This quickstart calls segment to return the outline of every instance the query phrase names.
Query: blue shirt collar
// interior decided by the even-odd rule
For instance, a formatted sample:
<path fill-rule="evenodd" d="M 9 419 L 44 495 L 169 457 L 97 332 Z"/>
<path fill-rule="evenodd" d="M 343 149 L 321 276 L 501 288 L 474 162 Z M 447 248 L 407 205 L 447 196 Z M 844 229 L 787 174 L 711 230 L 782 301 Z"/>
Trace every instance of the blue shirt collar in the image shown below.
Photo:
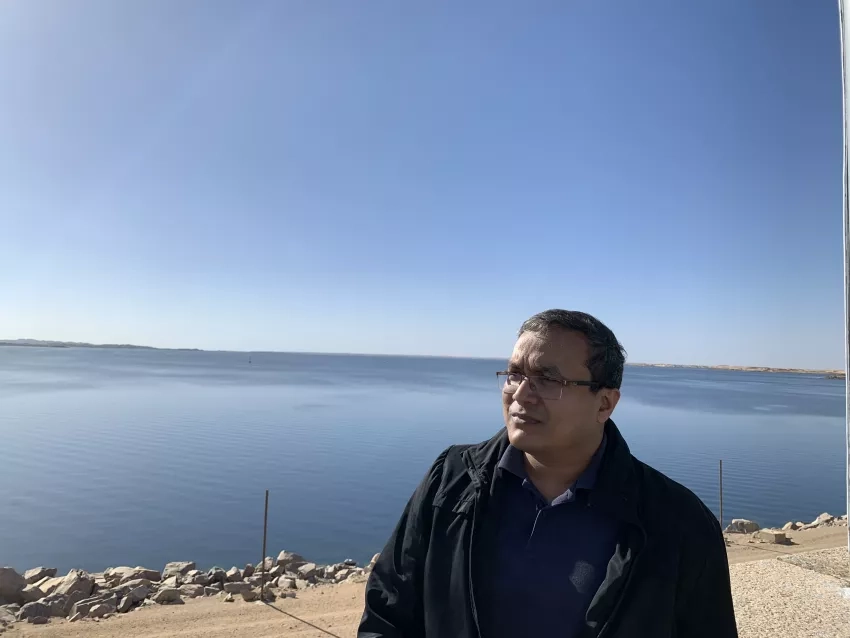
<path fill-rule="evenodd" d="M 591 458 L 589 465 L 562 497 L 558 497 L 552 504 L 559 502 L 573 500 L 576 489 L 592 489 L 595 485 L 599 469 L 607 444 L 607 435 L 604 434 L 599 447 Z M 525 467 L 524 453 L 516 447 L 509 445 L 501 457 L 497 467 L 511 473 L 522 480 L 524 486 L 533 488 Z M 537 492 L 536 487 L 532 490 Z"/>

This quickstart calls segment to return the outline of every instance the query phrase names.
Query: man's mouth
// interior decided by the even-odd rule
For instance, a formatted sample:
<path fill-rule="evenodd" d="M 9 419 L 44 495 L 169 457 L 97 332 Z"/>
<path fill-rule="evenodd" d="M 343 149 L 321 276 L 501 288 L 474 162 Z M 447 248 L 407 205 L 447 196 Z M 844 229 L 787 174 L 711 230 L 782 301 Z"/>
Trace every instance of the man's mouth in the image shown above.
<path fill-rule="evenodd" d="M 526 414 L 522 413 L 512 412 L 510 416 L 512 420 L 515 424 L 524 425 L 533 425 L 542 423 L 538 420 L 533 418 Z"/>

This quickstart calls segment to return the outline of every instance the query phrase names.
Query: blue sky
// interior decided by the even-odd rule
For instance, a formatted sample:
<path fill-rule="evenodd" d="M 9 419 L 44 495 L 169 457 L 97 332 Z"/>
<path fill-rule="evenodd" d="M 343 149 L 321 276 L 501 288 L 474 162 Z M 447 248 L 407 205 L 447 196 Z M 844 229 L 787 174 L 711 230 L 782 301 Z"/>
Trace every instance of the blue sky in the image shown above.
<path fill-rule="evenodd" d="M 151 0 L 144 2 L 38 0 L 0 5 L 0 336 L 210 348 L 505 356 L 523 318 L 552 306 L 595 313 L 615 330 L 636 362 L 842 367 L 841 78 L 837 3 L 764 0 L 604 2 L 367 2 Z"/>

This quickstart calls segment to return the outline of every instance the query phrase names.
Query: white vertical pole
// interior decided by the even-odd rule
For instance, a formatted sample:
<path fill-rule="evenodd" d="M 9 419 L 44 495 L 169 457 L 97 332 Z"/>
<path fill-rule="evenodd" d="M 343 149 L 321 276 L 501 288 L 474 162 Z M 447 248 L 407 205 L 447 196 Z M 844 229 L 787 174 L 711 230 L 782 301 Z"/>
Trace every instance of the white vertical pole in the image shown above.
<path fill-rule="evenodd" d="M 850 324 L 850 193 L 848 193 L 848 185 L 850 166 L 850 159 L 848 145 L 848 117 L 850 110 L 848 90 L 850 82 L 847 75 L 850 68 L 850 60 L 848 60 L 847 39 L 850 28 L 850 17 L 846 13 L 844 0 L 838 0 L 840 31 L 842 79 L 843 142 L 843 228 L 845 300 L 844 304 L 845 326 L 845 406 L 847 490 L 846 512 L 850 512 L 850 373 Z M 850 521 L 848 527 L 848 550 L 850 553 Z"/>

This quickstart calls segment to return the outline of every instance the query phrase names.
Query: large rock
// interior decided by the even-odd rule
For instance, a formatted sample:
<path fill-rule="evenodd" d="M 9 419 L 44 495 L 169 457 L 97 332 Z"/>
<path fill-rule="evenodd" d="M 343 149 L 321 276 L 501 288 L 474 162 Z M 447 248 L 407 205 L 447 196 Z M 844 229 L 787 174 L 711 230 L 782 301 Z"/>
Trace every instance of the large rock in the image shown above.
<path fill-rule="evenodd" d="M 93 607 L 107 600 L 111 599 L 115 600 L 117 607 L 117 597 L 115 594 L 108 592 L 103 592 L 93 596 L 77 601 L 72 607 L 68 615 L 73 615 L 80 612 L 83 616 L 87 616 Z"/>
<path fill-rule="evenodd" d="M 277 564 L 284 567 L 288 567 L 293 563 L 298 563 L 302 565 L 306 562 L 300 555 L 295 553 L 286 551 L 281 551 L 277 559 Z"/>
<path fill-rule="evenodd" d="M 4 600 L 8 603 L 16 603 L 23 604 L 22 592 L 28 583 L 23 576 L 10 567 L 0 567 L 0 599 Z"/>
<path fill-rule="evenodd" d="M 92 607 L 89 612 L 88 617 L 93 618 L 102 618 L 108 614 L 116 613 L 117 607 L 117 603 L 115 606 L 105 603 L 99 603 Z"/>
<path fill-rule="evenodd" d="M 64 598 L 65 600 L 64 611 L 63 615 L 67 617 L 73 615 L 73 609 L 75 604 L 80 601 L 86 598 L 82 591 L 78 591 L 66 597 L 59 596 L 59 598 Z M 54 598 L 52 594 L 45 598 Z"/>
<path fill-rule="evenodd" d="M 49 577 L 55 577 L 57 572 L 56 568 L 37 567 L 26 571 L 23 576 L 28 584 L 34 584 L 43 579 Z"/>
<path fill-rule="evenodd" d="M 162 572 L 162 578 L 166 578 L 171 576 L 178 575 L 182 576 L 186 574 L 190 571 L 196 569 L 196 563 L 189 561 L 185 561 L 181 562 L 171 562 L 166 564 Z"/>
<path fill-rule="evenodd" d="M 278 581 L 278 586 L 281 588 L 292 589 L 296 589 L 296 579 L 292 578 L 285 577 L 281 577 Z"/>
<path fill-rule="evenodd" d="M 348 568 L 344 568 L 336 572 L 334 579 L 337 582 L 341 582 L 347 578 L 352 572 L 352 570 Z"/>
<path fill-rule="evenodd" d="M 782 528 L 782 531 L 794 531 L 800 528 L 798 526 L 794 521 L 786 523 Z"/>
<path fill-rule="evenodd" d="M 242 598 L 247 602 L 253 602 L 259 600 L 260 596 L 258 591 L 250 588 L 242 591 L 241 594 Z"/>
<path fill-rule="evenodd" d="M 36 617 L 31 617 L 27 619 L 28 622 L 35 625 L 39 625 L 48 624 L 50 618 L 43 616 L 34 616 Z"/>
<path fill-rule="evenodd" d="M 275 565 L 276 561 L 270 557 L 267 557 L 256 566 L 255 565 L 254 571 L 254 575 L 263 571 L 270 572 Z"/>
<path fill-rule="evenodd" d="M 204 586 L 197 584 L 189 584 L 183 585 L 180 589 L 180 593 L 185 596 L 192 598 L 200 597 L 204 596 Z"/>
<path fill-rule="evenodd" d="M 161 588 L 152 598 L 153 602 L 160 604 L 164 604 L 182 602 L 179 589 L 169 588 Z"/>
<path fill-rule="evenodd" d="M 44 593 L 54 593 L 60 595 L 68 596 L 77 591 L 81 592 L 87 596 L 91 595 L 94 588 L 94 580 L 88 573 L 81 570 L 71 570 L 63 579 L 61 584 L 52 591 Z"/>
<path fill-rule="evenodd" d="M 787 544 L 788 541 L 784 532 L 772 530 L 760 530 L 755 533 L 756 538 L 764 542 L 772 544 Z"/>
<path fill-rule="evenodd" d="M 209 570 L 208 574 L 210 584 L 217 583 L 224 584 L 227 580 L 227 573 L 222 568 L 218 567 L 214 567 Z"/>
<path fill-rule="evenodd" d="M 34 584 L 29 584 L 21 591 L 21 596 L 24 602 L 25 603 L 34 602 L 39 600 L 44 597 L 44 593 Z"/>
<path fill-rule="evenodd" d="M 134 567 L 123 566 L 109 569 L 104 572 L 104 579 L 113 586 L 119 584 L 140 579 L 145 579 L 149 581 L 156 582 L 161 581 L 161 572 L 140 566 Z"/>
<path fill-rule="evenodd" d="M 120 603 L 118 604 L 117 611 L 119 613 L 125 613 L 129 612 L 132 608 L 134 604 L 130 598 L 125 596 L 125 597 L 121 599 Z"/>
<path fill-rule="evenodd" d="M 317 569 L 317 565 L 314 563 L 307 563 L 298 568 L 297 572 L 302 579 L 309 581 L 314 580 L 316 575 Z"/>
<path fill-rule="evenodd" d="M 50 610 L 48 606 L 41 602 L 31 602 L 24 605 L 17 614 L 17 619 L 20 621 L 26 620 L 37 617 L 50 617 Z"/>
<path fill-rule="evenodd" d="M 178 575 L 174 575 L 168 577 L 161 581 L 160 586 L 162 587 L 178 589 L 183 583 L 182 576 Z"/>
<path fill-rule="evenodd" d="M 59 577 L 47 577 L 35 583 L 47 596 L 54 592 L 63 582 L 65 578 L 63 575 Z"/>
<path fill-rule="evenodd" d="M 245 582 L 249 584 L 253 587 L 258 587 L 262 585 L 263 581 L 263 577 L 260 575 L 255 575 L 245 579 Z"/>
<path fill-rule="evenodd" d="M 204 587 L 204 595 L 207 597 L 215 596 L 219 594 L 221 590 L 220 590 L 216 588 L 207 586 L 208 587 Z"/>
<path fill-rule="evenodd" d="M 65 611 L 67 604 L 67 599 L 63 596 L 54 594 L 54 595 L 44 597 L 39 601 L 48 606 L 51 617 L 65 617 L 66 615 Z"/>
<path fill-rule="evenodd" d="M 238 568 L 234 566 L 229 570 L 228 570 L 226 574 L 228 582 L 239 582 L 243 580 L 243 576 L 241 572 Z"/>
<path fill-rule="evenodd" d="M 139 587 L 144 587 L 151 590 L 154 586 L 150 580 L 143 578 L 133 580 L 124 582 L 117 586 L 111 588 L 110 591 L 122 595 Z"/>
<path fill-rule="evenodd" d="M 129 599 L 135 604 L 139 603 L 146 599 L 150 595 L 151 591 L 148 587 L 142 585 L 133 589 L 126 594 L 125 599 Z"/>
<path fill-rule="evenodd" d="M 243 570 L 243 577 L 245 578 L 249 577 L 253 575 L 255 571 L 254 566 L 250 563 L 248 563 Z"/>
<path fill-rule="evenodd" d="M 831 524 L 835 521 L 835 517 L 826 512 L 819 515 L 813 522 L 819 525 L 827 525 Z"/>
<path fill-rule="evenodd" d="M 198 570 L 190 570 L 184 577 L 184 584 L 190 584 L 206 586 L 211 582 L 209 577 L 207 573 L 202 572 Z"/>
<path fill-rule="evenodd" d="M 251 589 L 251 584 L 244 582 L 229 582 L 224 584 L 224 591 L 228 593 L 236 594 L 240 594 L 244 591 Z"/>
<path fill-rule="evenodd" d="M 373 570 L 377 562 L 380 557 L 380 553 L 376 553 L 372 558 L 367 568 L 369 571 Z"/>
<path fill-rule="evenodd" d="M 734 533 L 751 534 L 759 530 L 760 526 L 756 522 L 745 519 L 733 519 L 730 525 L 725 530 L 726 533 Z"/>
<path fill-rule="evenodd" d="M 16 622 L 16 613 L 9 610 L 4 606 L 0 606 L 0 627 L 3 627 L 12 623 Z"/>

